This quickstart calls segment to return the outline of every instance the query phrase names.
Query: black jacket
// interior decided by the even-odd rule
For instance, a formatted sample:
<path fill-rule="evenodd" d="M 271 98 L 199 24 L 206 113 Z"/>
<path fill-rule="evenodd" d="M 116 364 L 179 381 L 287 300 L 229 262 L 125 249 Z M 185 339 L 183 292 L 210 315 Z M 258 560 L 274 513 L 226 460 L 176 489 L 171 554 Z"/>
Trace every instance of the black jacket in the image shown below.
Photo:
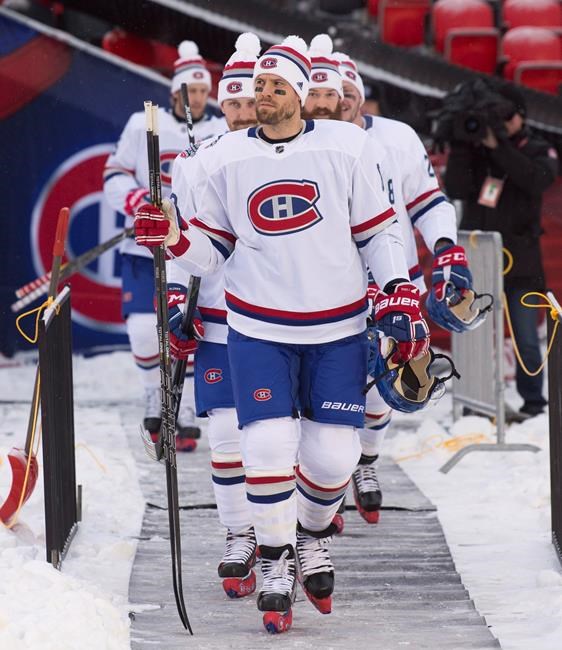
<path fill-rule="evenodd" d="M 512 253 L 514 260 L 513 268 L 504 278 L 505 286 L 544 289 L 544 275 L 539 240 L 542 231 L 540 221 L 543 193 L 554 181 L 558 172 L 558 163 L 555 151 L 548 143 L 525 127 L 509 140 L 500 140 L 497 149 L 490 149 L 482 145 L 473 145 L 462 143 L 452 143 L 445 175 L 445 188 L 450 198 L 464 200 L 461 228 L 468 230 L 498 231 L 502 234 L 504 247 Z M 487 207 L 477 204 L 480 191 L 487 176 L 506 180 L 496 208 Z"/>

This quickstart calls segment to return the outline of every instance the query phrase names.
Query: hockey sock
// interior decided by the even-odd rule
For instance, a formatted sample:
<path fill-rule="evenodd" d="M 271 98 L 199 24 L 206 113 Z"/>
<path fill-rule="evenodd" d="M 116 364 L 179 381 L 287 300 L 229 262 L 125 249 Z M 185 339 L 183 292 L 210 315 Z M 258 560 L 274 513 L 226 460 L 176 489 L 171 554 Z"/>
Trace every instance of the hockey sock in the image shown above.
<path fill-rule="evenodd" d="M 126 327 L 135 363 L 141 371 L 141 379 L 145 387 L 160 386 L 159 356 L 158 343 L 156 332 L 156 314 L 148 314 L 140 313 L 138 314 L 130 314 L 126 321 Z"/>
<path fill-rule="evenodd" d="M 392 414 L 392 410 L 381 413 L 373 413 L 367 412 L 365 418 L 365 428 L 359 430 L 359 435 L 361 443 L 362 453 L 367 456 L 376 456 L 380 455 L 385 436 L 391 422 Z"/>

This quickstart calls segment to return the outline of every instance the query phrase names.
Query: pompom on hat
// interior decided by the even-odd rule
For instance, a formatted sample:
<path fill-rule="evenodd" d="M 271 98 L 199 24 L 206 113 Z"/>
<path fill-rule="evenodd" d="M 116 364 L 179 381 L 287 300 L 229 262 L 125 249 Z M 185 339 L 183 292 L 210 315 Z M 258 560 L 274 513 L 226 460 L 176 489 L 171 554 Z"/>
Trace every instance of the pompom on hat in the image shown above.
<path fill-rule="evenodd" d="M 180 90 L 182 83 L 190 84 L 195 83 L 205 84 L 210 90 L 212 85 L 211 76 L 199 51 L 197 44 L 192 41 L 183 41 L 178 48 L 179 57 L 174 63 L 174 75 L 172 81 L 171 93 L 173 93 Z"/>
<path fill-rule="evenodd" d="M 319 34 L 312 39 L 308 53 L 311 60 L 311 78 L 309 88 L 326 88 L 336 90 L 343 99 L 342 75 L 339 67 L 339 63 L 332 54 L 333 48 L 332 40 L 328 34 Z"/>
<path fill-rule="evenodd" d="M 365 103 L 365 90 L 363 82 L 355 63 L 348 55 L 340 52 L 334 52 L 332 56 L 336 61 L 338 61 L 340 73 L 343 81 L 347 81 L 355 86 L 361 95 L 361 104 Z"/>
<path fill-rule="evenodd" d="M 281 44 L 270 47 L 258 60 L 254 68 L 253 81 L 261 74 L 271 74 L 279 76 L 289 83 L 299 97 L 302 106 L 308 94 L 311 69 L 311 64 L 308 56 L 306 43 L 302 38 L 293 35 L 286 38 Z"/>
<path fill-rule="evenodd" d="M 228 99 L 245 98 L 254 98 L 253 74 L 255 65 L 258 58 L 261 47 L 260 39 L 254 34 L 250 32 L 242 33 L 237 39 L 235 46 L 235 51 L 226 64 L 224 68 L 222 77 L 218 85 L 218 98 L 219 106 L 224 101 Z"/>

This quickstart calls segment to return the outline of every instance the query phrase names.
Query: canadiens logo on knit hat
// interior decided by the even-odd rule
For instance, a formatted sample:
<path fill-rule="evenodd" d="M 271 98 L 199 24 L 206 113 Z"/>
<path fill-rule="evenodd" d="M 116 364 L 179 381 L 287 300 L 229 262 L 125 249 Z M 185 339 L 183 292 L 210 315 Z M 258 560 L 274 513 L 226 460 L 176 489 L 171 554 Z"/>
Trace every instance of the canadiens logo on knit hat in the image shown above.
<path fill-rule="evenodd" d="M 235 95 L 241 98 L 254 98 L 253 76 L 254 68 L 260 52 L 261 46 L 259 38 L 254 34 L 249 31 L 239 35 L 235 44 L 235 51 L 228 60 L 225 66 L 220 80 L 218 86 L 218 98 L 219 104 Z"/>
<path fill-rule="evenodd" d="M 265 69 L 271 69 L 277 67 L 277 59 L 272 57 L 269 57 L 264 59 L 260 62 L 260 66 Z"/>
<path fill-rule="evenodd" d="M 204 73 L 200 71 L 197 71 L 193 72 L 193 78 L 196 79 L 203 79 L 204 77 Z"/>
<path fill-rule="evenodd" d="M 235 94 L 241 92 L 242 88 L 242 84 L 239 82 L 230 82 L 226 87 L 226 91 L 231 94 Z"/>
<path fill-rule="evenodd" d="M 311 77 L 312 81 L 320 83 L 328 81 L 328 77 L 327 73 L 323 72 L 314 72 Z"/>
<path fill-rule="evenodd" d="M 357 76 L 356 75 L 353 71 L 349 70 L 346 70 L 345 73 L 346 76 L 352 80 L 356 80 Z"/>

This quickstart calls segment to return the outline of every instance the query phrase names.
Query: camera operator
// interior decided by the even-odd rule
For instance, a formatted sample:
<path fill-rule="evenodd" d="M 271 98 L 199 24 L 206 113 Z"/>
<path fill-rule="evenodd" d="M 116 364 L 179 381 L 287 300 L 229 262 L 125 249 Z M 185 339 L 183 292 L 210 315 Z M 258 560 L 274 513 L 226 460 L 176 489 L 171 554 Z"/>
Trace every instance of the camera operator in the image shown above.
<path fill-rule="evenodd" d="M 538 369 L 541 361 L 537 330 L 537 311 L 521 305 L 520 298 L 529 291 L 545 291 L 545 281 L 540 248 L 542 194 L 554 181 L 558 171 L 558 161 L 555 149 L 525 125 L 526 108 L 524 98 L 517 88 L 506 84 L 494 88 L 495 97 L 501 96 L 500 101 L 489 100 L 487 119 L 480 125 L 473 114 L 465 123 L 465 138 L 450 140 L 450 153 L 445 175 L 445 187 L 450 198 L 464 200 L 461 227 L 467 230 L 498 231 L 502 234 L 504 247 L 513 255 L 513 266 L 503 279 L 513 328 L 513 333 L 524 364 L 530 370 Z M 546 401 L 542 394 L 543 380 L 542 373 L 534 377 L 528 376 L 517 363 L 516 378 L 517 391 L 525 402 L 519 411 L 526 416 L 533 416 L 543 412 Z"/>

